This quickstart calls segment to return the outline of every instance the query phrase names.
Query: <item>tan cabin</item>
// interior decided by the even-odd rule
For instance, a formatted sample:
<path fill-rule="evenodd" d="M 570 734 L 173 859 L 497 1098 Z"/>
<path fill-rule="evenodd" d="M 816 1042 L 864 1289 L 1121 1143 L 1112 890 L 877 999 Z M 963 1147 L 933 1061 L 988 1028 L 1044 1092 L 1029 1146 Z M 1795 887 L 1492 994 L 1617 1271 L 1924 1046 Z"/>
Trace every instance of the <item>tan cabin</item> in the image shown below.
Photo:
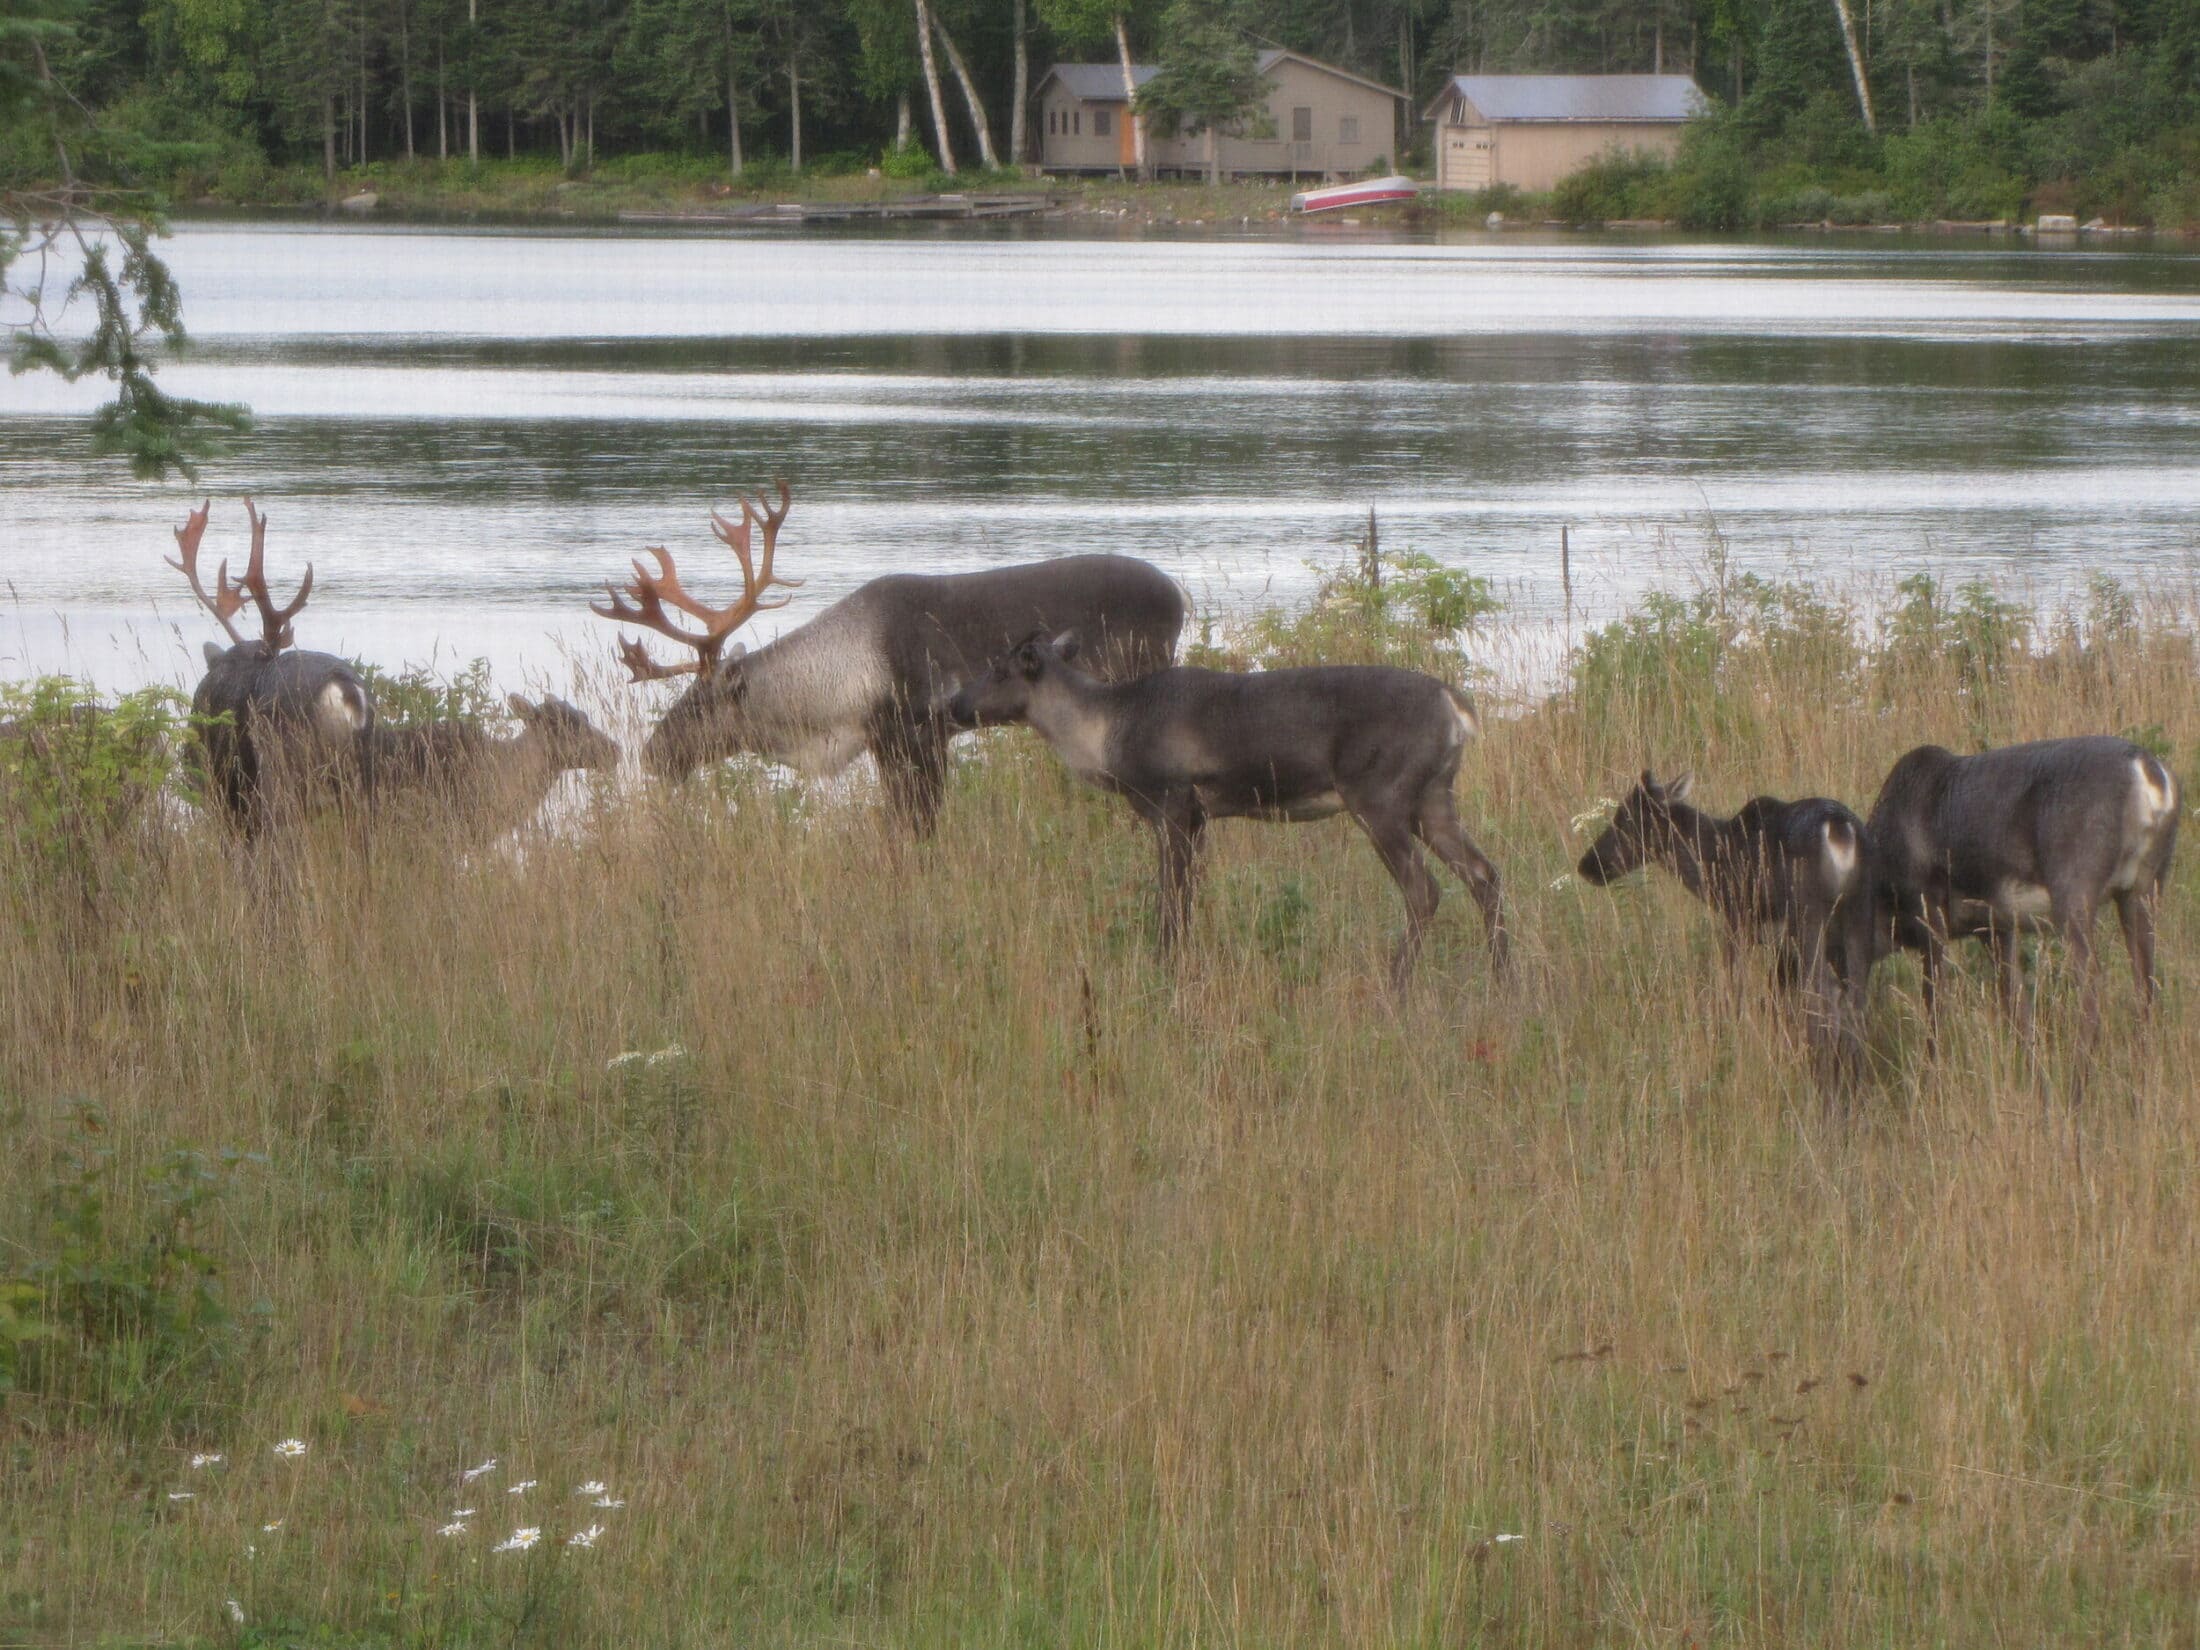
<path fill-rule="evenodd" d="M 1399 113 L 1406 94 L 1379 83 L 1289 51 L 1270 49 L 1260 53 L 1257 67 L 1270 86 L 1264 113 L 1247 117 L 1238 132 L 1217 133 L 1217 168 L 1226 176 L 1346 177 L 1396 163 Z M 1034 89 L 1031 127 L 1039 166 L 1049 173 L 1124 173 L 1136 166 L 1130 107 L 1120 63 L 1055 65 Z M 1165 139 L 1149 136 L 1150 160 L 1156 175 L 1205 176 L 1208 136 L 1201 132 Z M 1159 71 L 1152 65 L 1133 65 L 1132 80 L 1140 88 Z"/>
<path fill-rule="evenodd" d="M 1601 154 L 1623 150 L 1673 156 L 1688 122 L 1709 111 L 1710 104 L 1689 75 L 1455 75 L 1423 116 L 1435 124 L 1436 187 L 1443 189 L 1475 191 L 1502 184 L 1530 191 L 1545 191 Z"/>

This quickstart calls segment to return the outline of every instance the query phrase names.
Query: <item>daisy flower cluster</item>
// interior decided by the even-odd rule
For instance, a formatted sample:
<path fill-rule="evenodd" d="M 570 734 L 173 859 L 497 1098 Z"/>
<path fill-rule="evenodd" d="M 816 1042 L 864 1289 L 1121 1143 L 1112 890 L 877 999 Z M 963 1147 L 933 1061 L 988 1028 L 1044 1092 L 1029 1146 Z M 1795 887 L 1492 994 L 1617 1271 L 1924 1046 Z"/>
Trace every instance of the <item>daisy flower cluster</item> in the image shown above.
<path fill-rule="evenodd" d="M 613 1495 L 604 1481 L 592 1478 L 574 1487 L 568 1498 L 584 1502 L 588 1521 L 584 1526 L 577 1518 L 562 1520 L 573 1525 L 562 1538 L 562 1545 L 574 1548 L 594 1548 L 606 1533 L 606 1526 L 592 1515 L 625 1507 L 626 1499 Z M 507 1536 L 491 1545 L 490 1552 L 499 1554 L 528 1551 L 546 1540 L 544 1523 L 515 1523 Z M 464 1538 L 473 1532 L 480 1509 L 472 1505 L 454 1508 L 437 1528 L 438 1536 L 448 1539 Z M 459 1474 L 459 1486 L 462 1492 L 500 1469 L 500 1461 L 493 1456 Z M 540 1489 L 539 1479 L 517 1476 L 501 1488 L 507 1497 L 526 1497 Z M 462 1494 L 461 1499 L 473 1500 L 479 1497 Z"/>

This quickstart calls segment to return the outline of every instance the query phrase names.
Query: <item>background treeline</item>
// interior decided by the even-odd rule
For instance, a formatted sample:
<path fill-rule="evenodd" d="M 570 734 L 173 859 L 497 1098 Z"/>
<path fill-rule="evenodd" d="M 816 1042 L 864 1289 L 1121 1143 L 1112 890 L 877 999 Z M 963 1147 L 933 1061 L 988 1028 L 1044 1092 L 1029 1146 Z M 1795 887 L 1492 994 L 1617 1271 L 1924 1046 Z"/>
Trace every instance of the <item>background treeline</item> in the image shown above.
<path fill-rule="evenodd" d="M 1723 112 L 1683 159 L 1684 188 L 1656 174 L 1615 170 L 1572 215 L 1677 214 L 1716 224 L 1791 217 L 2000 217 L 2031 207 L 2182 224 L 2200 217 L 2200 5 L 2193 0 L 1127 0 L 549 0 L 6 0 L 0 7 L 0 77 L 51 78 L 84 113 L 76 164 L 112 168 L 158 186 L 243 200 L 282 198 L 281 181 L 406 160 L 529 161 L 578 174 L 651 164 L 768 187 L 789 170 L 848 171 L 897 157 L 908 176 L 1028 158 L 1027 92 L 1049 62 L 1134 57 L 1190 70 L 1236 41 L 1287 45 L 1411 90 L 1419 110 L 1451 71 L 1691 71 Z M 0 122 L 0 163 L 15 182 L 54 164 L 42 129 Z M 1419 124 L 1400 135 L 1406 161 L 1428 142 Z"/>

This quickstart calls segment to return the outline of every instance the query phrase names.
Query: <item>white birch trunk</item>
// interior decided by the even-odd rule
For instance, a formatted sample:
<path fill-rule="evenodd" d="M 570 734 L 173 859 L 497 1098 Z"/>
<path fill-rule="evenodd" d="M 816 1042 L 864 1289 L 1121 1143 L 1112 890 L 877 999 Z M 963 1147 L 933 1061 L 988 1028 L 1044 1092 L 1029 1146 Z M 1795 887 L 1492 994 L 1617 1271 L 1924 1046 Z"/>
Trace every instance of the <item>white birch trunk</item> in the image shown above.
<path fill-rule="evenodd" d="M 932 45 L 931 15 L 926 0 L 914 0 L 921 61 L 933 119 L 938 157 L 942 171 L 954 176 L 956 169 L 936 61 Z"/>
<path fill-rule="evenodd" d="M 1833 0 L 1850 64 L 1863 123 L 1869 133 L 1876 134 L 1876 123 L 1869 90 L 1866 67 L 1859 45 L 1854 19 L 1847 0 Z"/>
<path fill-rule="evenodd" d="M 933 18 L 933 26 L 963 92 L 977 138 L 982 165 L 988 170 L 998 170 L 999 162 L 992 141 L 988 117 L 963 57 L 945 26 L 935 14 Z"/>
<path fill-rule="evenodd" d="M 1028 144 L 1027 121 L 1028 79 L 1027 0 L 1013 0 L 1013 97 L 1009 148 L 1011 165 L 1021 165 L 1025 161 Z"/>
<path fill-rule="evenodd" d="M 1141 181 L 1148 179 L 1150 175 L 1146 125 L 1136 108 L 1137 89 L 1128 39 L 1126 18 L 1119 12 L 1114 21 L 1126 98 L 1128 104 L 1127 113 L 1132 125 L 1134 166 Z"/>

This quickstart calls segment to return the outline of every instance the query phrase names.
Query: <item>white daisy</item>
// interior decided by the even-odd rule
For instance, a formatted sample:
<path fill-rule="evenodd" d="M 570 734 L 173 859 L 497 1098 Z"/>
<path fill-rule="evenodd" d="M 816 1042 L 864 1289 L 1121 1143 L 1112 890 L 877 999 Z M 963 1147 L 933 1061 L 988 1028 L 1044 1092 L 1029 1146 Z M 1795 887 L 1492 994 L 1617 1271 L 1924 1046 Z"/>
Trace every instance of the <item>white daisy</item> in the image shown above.
<path fill-rule="evenodd" d="M 290 1438 L 280 1442 L 273 1447 L 273 1452 L 280 1457 L 287 1459 L 301 1458 L 308 1453 L 308 1445 L 300 1439 Z"/>
<path fill-rule="evenodd" d="M 567 1545 L 575 1547 L 593 1547 L 598 1539 L 604 1532 L 602 1525 L 591 1525 L 588 1529 L 574 1533 L 567 1538 Z"/>
<path fill-rule="evenodd" d="M 216 1452 L 205 1452 L 192 1455 L 189 1460 L 189 1466 L 195 1470 L 222 1463 L 224 1459 L 223 1454 Z"/>
<path fill-rule="evenodd" d="M 463 1471 L 461 1475 L 461 1483 L 469 1483 L 495 1469 L 498 1464 L 497 1458 L 490 1458 L 476 1467 Z"/>
<path fill-rule="evenodd" d="M 511 1495 L 519 1495 L 536 1486 L 538 1481 L 533 1479 L 526 1479 L 516 1483 L 509 1488 L 507 1493 Z"/>
<path fill-rule="evenodd" d="M 529 1549 L 538 1543 L 541 1533 L 539 1527 L 519 1527 L 507 1539 L 496 1546 L 492 1551 L 503 1552 Z"/>

